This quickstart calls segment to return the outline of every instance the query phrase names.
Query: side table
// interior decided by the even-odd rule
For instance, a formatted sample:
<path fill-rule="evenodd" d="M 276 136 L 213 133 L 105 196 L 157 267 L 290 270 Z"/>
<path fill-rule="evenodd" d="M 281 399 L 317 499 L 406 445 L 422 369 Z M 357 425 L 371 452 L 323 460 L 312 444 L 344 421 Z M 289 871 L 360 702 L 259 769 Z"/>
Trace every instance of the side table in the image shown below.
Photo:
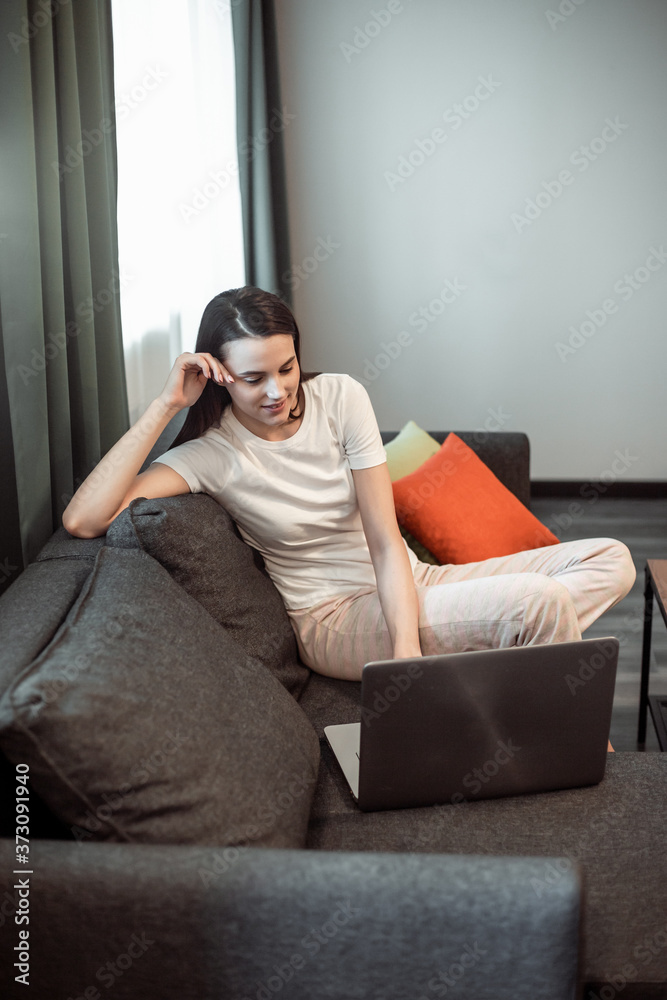
<path fill-rule="evenodd" d="M 667 559 L 653 559 L 647 561 L 645 567 L 645 588 L 644 592 L 645 602 L 640 691 L 639 715 L 637 741 L 639 745 L 644 745 L 646 736 L 646 728 L 647 706 L 650 710 L 661 751 L 667 751 L 667 695 L 648 696 L 649 681 L 653 602 L 654 596 L 664 622 L 667 627 Z"/>

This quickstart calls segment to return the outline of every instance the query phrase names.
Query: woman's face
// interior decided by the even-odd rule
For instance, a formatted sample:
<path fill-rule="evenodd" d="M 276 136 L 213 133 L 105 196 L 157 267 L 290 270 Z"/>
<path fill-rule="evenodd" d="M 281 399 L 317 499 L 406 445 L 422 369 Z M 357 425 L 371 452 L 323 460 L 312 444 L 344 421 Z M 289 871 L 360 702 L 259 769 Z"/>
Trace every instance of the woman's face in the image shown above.
<path fill-rule="evenodd" d="M 288 334 L 276 334 L 268 337 L 256 338 L 249 337 L 227 343 L 222 363 L 234 379 L 234 383 L 224 383 L 231 396 L 233 413 L 242 424 L 259 436 L 267 437 L 267 432 L 287 424 L 290 409 L 296 406 L 300 373 L 295 353 L 293 337 Z"/>

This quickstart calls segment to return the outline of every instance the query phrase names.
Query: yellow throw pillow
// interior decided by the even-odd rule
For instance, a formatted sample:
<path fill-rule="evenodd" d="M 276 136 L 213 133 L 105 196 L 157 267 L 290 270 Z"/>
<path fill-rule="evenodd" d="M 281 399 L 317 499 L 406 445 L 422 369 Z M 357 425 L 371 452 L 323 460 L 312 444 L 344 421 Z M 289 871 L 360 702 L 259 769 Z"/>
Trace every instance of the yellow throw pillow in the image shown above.
<path fill-rule="evenodd" d="M 410 420 L 401 430 L 397 436 L 385 446 L 385 450 L 390 477 L 393 482 L 415 471 L 425 462 L 439 451 L 440 445 L 433 437 L 419 427 L 414 421 Z"/>

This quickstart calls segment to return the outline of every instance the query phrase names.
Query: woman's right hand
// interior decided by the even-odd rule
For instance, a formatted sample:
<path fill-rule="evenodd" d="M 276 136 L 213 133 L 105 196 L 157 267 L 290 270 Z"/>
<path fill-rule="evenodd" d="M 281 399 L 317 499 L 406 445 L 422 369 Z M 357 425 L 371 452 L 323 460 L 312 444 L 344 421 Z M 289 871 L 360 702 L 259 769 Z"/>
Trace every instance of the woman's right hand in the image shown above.
<path fill-rule="evenodd" d="M 234 379 L 221 362 L 210 353 L 186 353 L 178 355 L 159 398 L 167 408 L 176 412 L 193 405 L 200 397 L 209 379 L 213 379 L 218 385 L 223 386 L 228 382 L 232 383 Z"/>

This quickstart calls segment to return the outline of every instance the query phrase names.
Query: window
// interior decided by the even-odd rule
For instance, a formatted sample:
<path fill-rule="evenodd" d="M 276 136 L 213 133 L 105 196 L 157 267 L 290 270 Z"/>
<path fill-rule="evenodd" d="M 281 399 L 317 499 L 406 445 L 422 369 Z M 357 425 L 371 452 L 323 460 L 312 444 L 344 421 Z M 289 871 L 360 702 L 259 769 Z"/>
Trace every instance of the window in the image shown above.
<path fill-rule="evenodd" d="M 162 388 L 174 358 L 183 351 L 193 351 L 199 322 L 205 305 L 219 291 L 245 284 L 242 228 L 236 141 L 234 61 L 230 1 L 216 0 L 112 0 L 119 187 L 118 216 L 122 322 L 132 423 Z"/>

